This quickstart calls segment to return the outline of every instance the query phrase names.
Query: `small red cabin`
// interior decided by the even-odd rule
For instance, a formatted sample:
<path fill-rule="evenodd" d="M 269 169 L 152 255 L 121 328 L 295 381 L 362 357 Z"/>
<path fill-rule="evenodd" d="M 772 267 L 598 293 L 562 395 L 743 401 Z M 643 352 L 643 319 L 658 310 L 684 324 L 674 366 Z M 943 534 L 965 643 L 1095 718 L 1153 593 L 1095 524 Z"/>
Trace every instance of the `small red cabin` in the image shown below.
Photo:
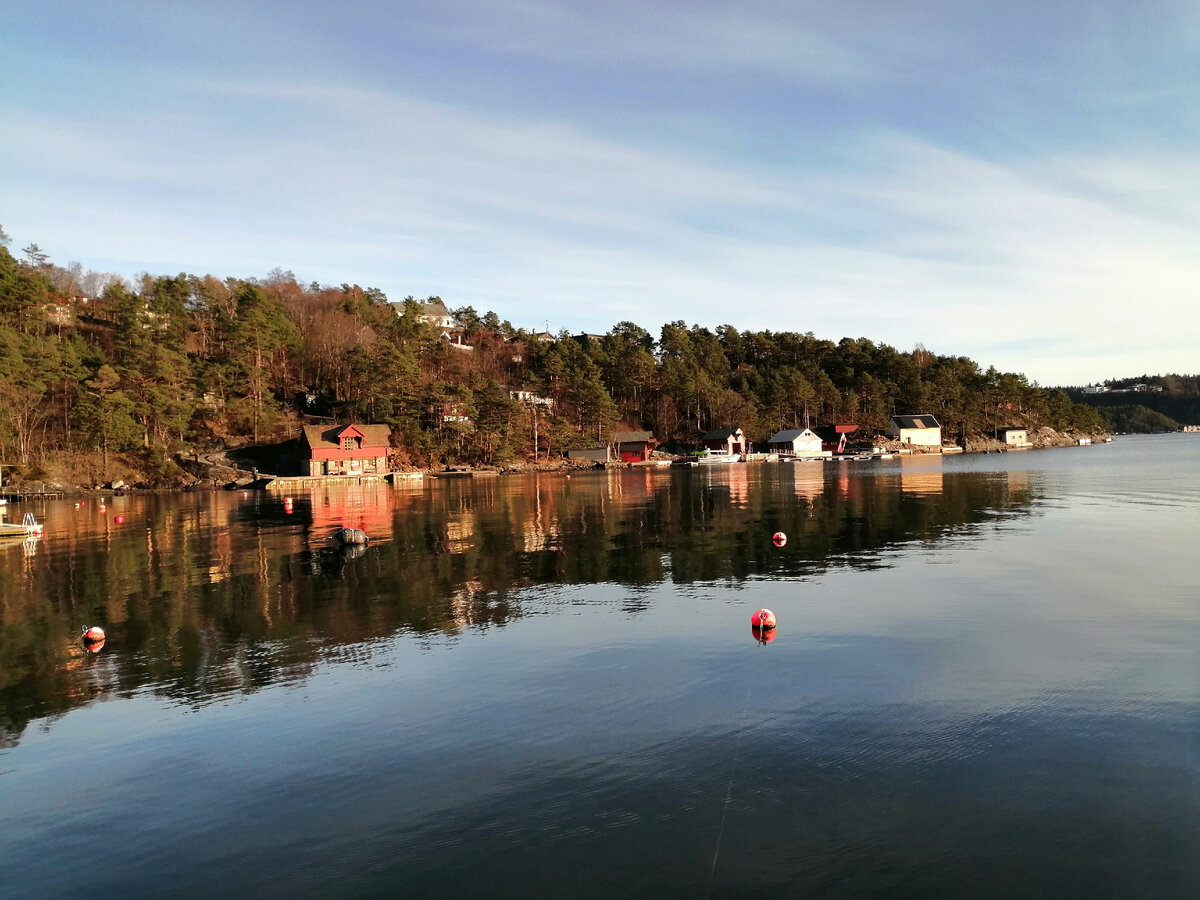
<path fill-rule="evenodd" d="M 648 461 L 655 446 L 655 442 L 651 433 L 647 431 L 639 431 L 637 432 L 623 432 L 614 434 L 612 439 L 616 447 L 617 455 L 621 461 L 630 463 Z"/>
<path fill-rule="evenodd" d="M 351 425 L 330 427 L 306 426 L 302 427 L 302 464 L 309 476 L 383 474 L 388 472 L 387 457 L 390 444 L 390 428 L 385 425 Z"/>

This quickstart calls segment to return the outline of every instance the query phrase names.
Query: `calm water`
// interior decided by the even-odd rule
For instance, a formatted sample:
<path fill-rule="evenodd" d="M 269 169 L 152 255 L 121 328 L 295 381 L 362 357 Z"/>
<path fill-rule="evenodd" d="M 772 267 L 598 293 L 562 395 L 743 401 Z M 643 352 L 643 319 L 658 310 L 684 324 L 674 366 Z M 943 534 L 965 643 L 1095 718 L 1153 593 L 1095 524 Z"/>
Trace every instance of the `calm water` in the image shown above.
<path fill-rule="evenodd" d="M 1178 435 L 1064 450 L 874 463 L 741 465 L 718 470 L 631 471 L 430 483 L 413 487 L 329 490 L 283 499 L 260 493 L 181 494 L 37 507 L 48 528 L 39 544 L 0 543 L 0 897 L 107 896 L 976 896 L 1196 897 L 1200 885 L 1200 435 Z M 327 538 L 342 523 L 363 527 L 377 540 L 359 554 L 337 551 Z M 750 612 L 763 605 L 779 616 L 777 638 L 761 646 L 750 633 Z M 107 646 L 93 656 L 74 639 L 92 623 L 107 629 Z"/>

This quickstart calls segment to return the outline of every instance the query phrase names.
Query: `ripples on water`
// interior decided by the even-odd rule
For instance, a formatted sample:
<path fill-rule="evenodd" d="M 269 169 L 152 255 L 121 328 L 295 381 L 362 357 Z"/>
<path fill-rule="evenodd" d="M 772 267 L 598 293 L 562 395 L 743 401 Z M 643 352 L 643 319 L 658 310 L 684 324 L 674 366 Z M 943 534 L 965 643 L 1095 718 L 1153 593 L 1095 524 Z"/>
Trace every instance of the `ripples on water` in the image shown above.
<path fill-rule="evenodd" d="M 1200 532 L 1199 437 L 1174 436 L 1079 449 L 869 464 L 749 465 L 714 471 L 621 472 L 312 492 L 285 509 L 280 497 L 220 493 L 115 498 L 106 512 L 65 503 L 46 506 L 47 537 L 32 548 L 0 545 L 0 810 L 0 897 L 60 895 L 78 884 L 78 861 L 88 860 L 88 887 L 105 895 L 415 894 L 421 896 L 983 895 L 1191 896 L 1200 878 L 1198 596 L 1194 551 Z M 749 634 L 749 612 L 761 605 L 780 615 L 777 639 L 760 647 Z M 327 539 L 342 524 L 363 527 L 377 539 L 363 552 L 344 553 Z M 89 655 L 74 639 L 86 624 L 103 624 L 109 636 L 103 652 Z M 768 540 L 779 529 L 790 537 L 782 550 Z"/>

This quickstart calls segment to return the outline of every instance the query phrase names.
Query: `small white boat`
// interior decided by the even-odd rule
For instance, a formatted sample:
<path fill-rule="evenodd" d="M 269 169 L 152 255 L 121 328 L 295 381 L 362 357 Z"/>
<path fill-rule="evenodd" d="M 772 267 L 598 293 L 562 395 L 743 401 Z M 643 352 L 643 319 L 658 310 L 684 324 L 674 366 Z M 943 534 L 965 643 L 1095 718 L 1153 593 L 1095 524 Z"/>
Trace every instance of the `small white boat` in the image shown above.
<path fill-rule="evenodd" d="M 714 465 L 740 462 L 741 458 L 740 454 L 735 454 L 724 451 L 717 451 L 709 450 L 703 455 L 696 458 L 700 465 Z"/>

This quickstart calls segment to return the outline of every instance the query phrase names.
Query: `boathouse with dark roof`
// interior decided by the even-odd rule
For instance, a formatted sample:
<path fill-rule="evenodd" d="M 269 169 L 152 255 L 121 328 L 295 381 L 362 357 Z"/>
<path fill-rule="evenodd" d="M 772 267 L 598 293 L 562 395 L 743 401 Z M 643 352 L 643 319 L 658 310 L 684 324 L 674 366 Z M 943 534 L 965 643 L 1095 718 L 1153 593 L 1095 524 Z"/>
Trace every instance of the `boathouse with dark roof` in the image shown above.
<path fill-rule="evenodd" d="M 633 432 L 617 432 L 612 437 L 612 442 L 615 446 L 616 454 L 622 462 L 644 462 L 650 459 L 655 444 L 651 431 L 635 431 Z"/>
<path fill-rule="evenodd" d="M 790 456 L 807 457 L 819 457 L 823 455 L 829 455 L 827 451 L 822 451 L 822 441 L 819 435 L 807 428 L 781 430 L 771 437 L 768 442 L 768 452 Z"/>
<path fill-rule="evenodd" d="M 390 428 L 385 425 L 360 425 L 350 424 L 332 427 L 303 426 L 301 436 L 301 464 L 303 473 L 312 476 L 386 474 L 389 470 L 387 460 L 390 443 Z"/>
<path fill-rule="evenodd" d="M 722 429 L 715 429 L 706 433 L 701 439 L 704 447 L 709 450 L 722 453 L 741 454 L 749 452 L 749 444 L 743 431 L 739 428 L 726 428 Z"/>
<path fill-rule="evenodd" d="M 937 447 L 941 447 L 941 427 L 934 415 L 922 415 L 900 415 L 891 417 L 891 424 L 888 432 L 888 436 L 904 444 Z"/>

